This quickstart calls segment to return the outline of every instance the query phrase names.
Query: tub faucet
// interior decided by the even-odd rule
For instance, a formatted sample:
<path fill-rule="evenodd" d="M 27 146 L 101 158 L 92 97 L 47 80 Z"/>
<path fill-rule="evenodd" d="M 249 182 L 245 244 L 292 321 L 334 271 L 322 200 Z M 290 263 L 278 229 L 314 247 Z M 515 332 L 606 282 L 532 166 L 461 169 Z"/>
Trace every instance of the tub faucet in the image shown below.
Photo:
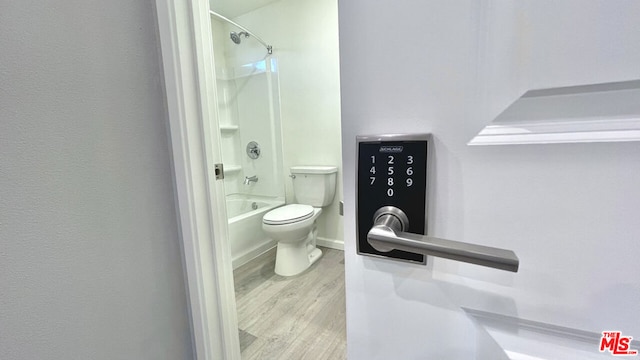
<path fill-rule="evenodd" d="M 258 181 L 258 178 L 255 174 L 254 176 L 250 176 L 252 177 L 245 176 L 244 183 L 245 185 L 249 185 L 250 183 L 254 182 L 254 183 Z"/>

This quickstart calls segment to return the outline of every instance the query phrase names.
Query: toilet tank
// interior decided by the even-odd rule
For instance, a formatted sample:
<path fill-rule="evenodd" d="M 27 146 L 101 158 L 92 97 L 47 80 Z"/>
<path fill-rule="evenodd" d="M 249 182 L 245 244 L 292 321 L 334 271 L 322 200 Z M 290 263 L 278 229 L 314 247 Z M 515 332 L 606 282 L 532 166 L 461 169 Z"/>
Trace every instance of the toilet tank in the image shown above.
<path fill-rule="evenodd" d="M 332 203 L 335 195 L 337 171 L 337 167 L 333 166 L 295 166 L 290 168 L 290 172 L 293 180 L 293 187 L 296 200 L 296 203 L 310 205 L 316 207 L 323 207 Z"/>

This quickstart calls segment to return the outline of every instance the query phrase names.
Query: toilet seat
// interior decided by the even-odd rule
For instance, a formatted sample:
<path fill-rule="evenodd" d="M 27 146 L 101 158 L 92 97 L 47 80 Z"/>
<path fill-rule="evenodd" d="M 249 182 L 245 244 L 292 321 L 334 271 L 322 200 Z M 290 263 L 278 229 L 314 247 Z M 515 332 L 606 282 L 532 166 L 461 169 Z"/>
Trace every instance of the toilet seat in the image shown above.
<path fill-rule="evenodd" d="M 314 213 L 314 209 L 311 205 L 295 204 L 292 204 L 277 208 L 266 213 L 263 218 L 263 223 L 269 225 L 282 225 L 291 224 L 311 218 Z"/>

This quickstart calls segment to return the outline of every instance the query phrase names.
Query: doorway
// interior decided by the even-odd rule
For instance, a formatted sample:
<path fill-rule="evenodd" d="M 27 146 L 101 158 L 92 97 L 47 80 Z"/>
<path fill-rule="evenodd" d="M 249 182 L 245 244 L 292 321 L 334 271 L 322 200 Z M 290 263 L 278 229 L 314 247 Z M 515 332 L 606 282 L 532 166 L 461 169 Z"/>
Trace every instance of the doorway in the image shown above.
<path fill-rule="evenodd" d="M 219 148 L 224 166 L 224 197 L 230 254 L 234 277 L 240 346 L 243 358 L 277 357 L 288 352 L 301 353 L 308 351 L 321 358 L 326 350 L 313 350 L 316 341 L 319 349 L 328 340 L 334 343 L 335 352 L 325 354 L 331 359 L 345 357 L 346 337 L 344 314 L 344 298 L 343 223 L 339 213 L 342 188 L 337 1 L 333 0 L 311 1 L 238 2 L 222 0 L 211 2 L 211 33 L 215 72 L 217 130 L 213 128 L 211 144 Z M 336 194 L 332 203 L 323 209 L 317 221 L 317 245 L 324 253 L 323 257 L 302 274 L 289 278 L 274 274 L 275 243 L 262 230 L 262 217 L 272 209 L 296 202 L 289 168 L 302 165 L 327 165 L 338 167 Z"/>

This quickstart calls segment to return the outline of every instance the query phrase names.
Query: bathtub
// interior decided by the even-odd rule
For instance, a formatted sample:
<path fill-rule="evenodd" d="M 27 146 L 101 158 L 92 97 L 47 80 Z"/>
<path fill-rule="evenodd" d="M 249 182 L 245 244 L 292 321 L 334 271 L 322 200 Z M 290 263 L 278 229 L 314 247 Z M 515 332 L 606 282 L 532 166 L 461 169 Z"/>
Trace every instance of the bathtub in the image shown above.
<path fill-rule="evenodd" d="M 275 242 L 267 237 L 262 230 L 262 218 L 265 213 L 277 207 L 284 205 L 284 200 L 280 198 L 270 197 L 254 196 L 239 194 L 233 194 L 226 197 L 230 244 L 233 267 L 235 269 L 275 246 Z"/>

